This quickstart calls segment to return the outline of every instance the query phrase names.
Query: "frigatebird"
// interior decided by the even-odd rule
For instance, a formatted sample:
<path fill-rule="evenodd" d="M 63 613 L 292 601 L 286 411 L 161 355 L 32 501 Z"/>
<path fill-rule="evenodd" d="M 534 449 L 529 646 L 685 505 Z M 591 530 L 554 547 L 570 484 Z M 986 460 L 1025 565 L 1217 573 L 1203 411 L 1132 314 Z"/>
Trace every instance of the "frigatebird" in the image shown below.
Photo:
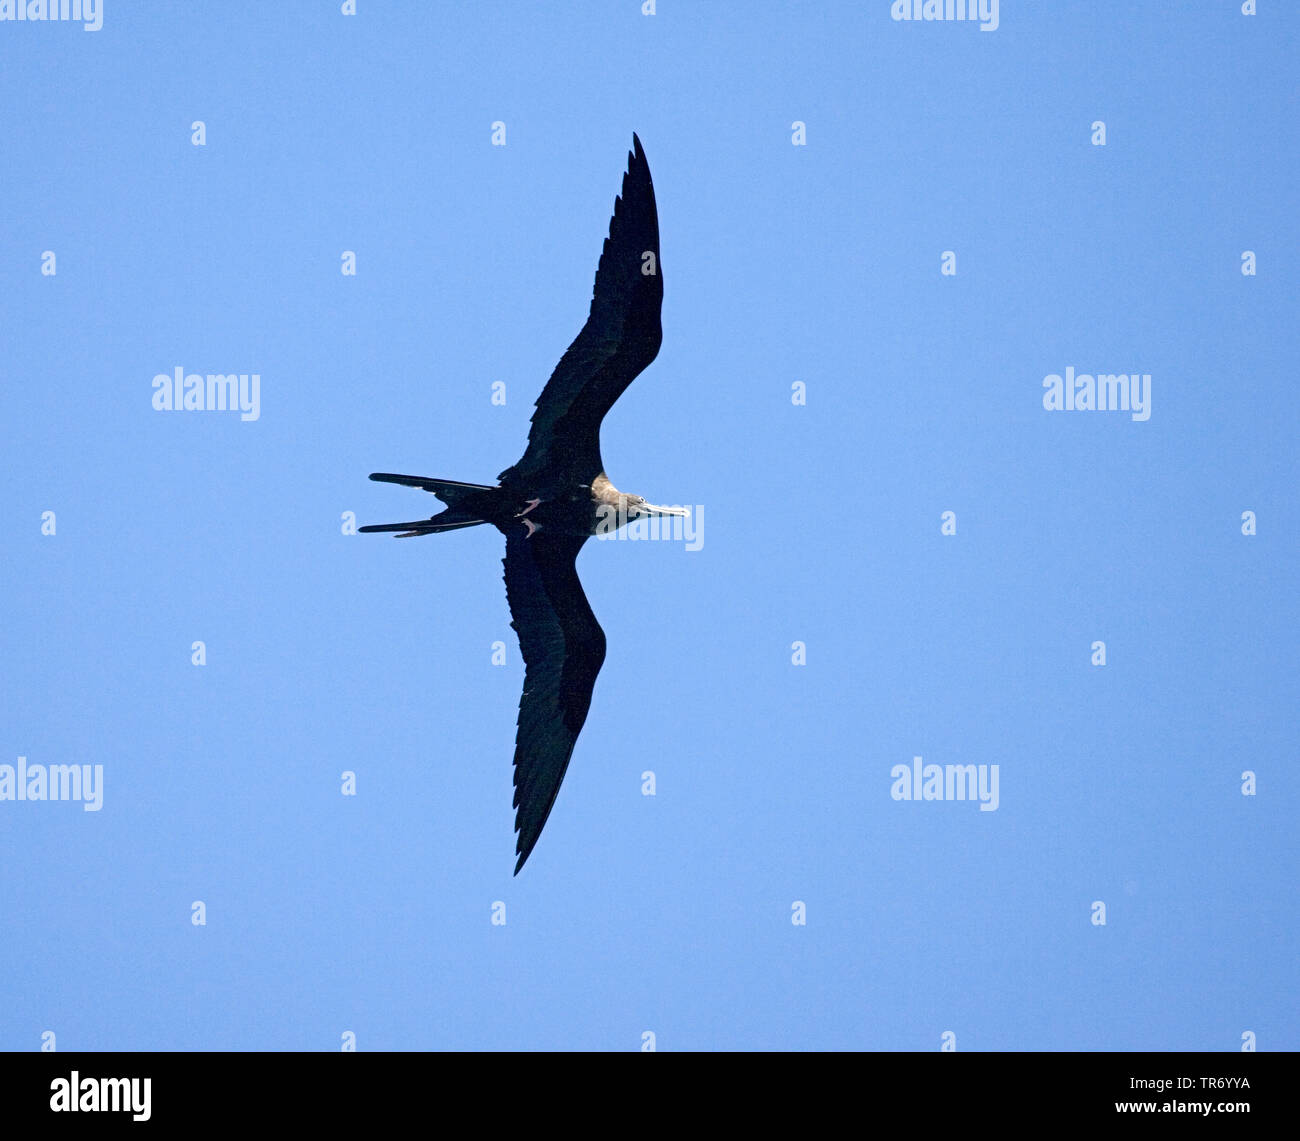
<path fill-rule="evenodd" d="M 605 473 L 598 440 L 602 420 L 625 389 L 655 359 L 661 344 L 662 271 L 655 197 L 647 159 L 636 134 L 598 266 L 588 320 L 558 364 L 535 404 L 526 451 L 518 462 L 498 475 L 498 486 L 386 473 L 372 473 L 370 479 L 418 488 L 434 494 L 446 507 L 426 520 L 360 527 L 362 532 L 398 532 L 398 539 L 486 524 L 493 525 L 506 536 L 504 571 L 507 599 L 526 668 L 514 752 L 516 875 L 533 850 L 553 806 L 591 702 L 594 683 L 606 656 L 606 639 L 584 593 L 576 568 L 576 557 L 589 537 L 646 516 L 688 515 L 685 508 L 654 506 L 639 496 L 618 492 Z"/>

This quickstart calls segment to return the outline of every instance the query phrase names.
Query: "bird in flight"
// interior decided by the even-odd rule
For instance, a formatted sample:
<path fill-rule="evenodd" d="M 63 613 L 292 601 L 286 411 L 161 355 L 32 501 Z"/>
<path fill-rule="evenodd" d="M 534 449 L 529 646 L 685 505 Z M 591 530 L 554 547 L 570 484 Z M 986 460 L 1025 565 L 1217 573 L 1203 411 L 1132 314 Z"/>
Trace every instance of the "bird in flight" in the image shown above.
<path fill-rule="evenodd" d="M 591 534 L 611 532 L 640 517 L 688 515 L 684 508 L 654 506 L 639 496 L 618 492 L 605 473 L 599 443 L 601 421 L 625 389 L 655 359 L 661 344 L 662 275 L 655 196 L 647 159 L 636 134 L 598 266 L 588 320 L 557 365 L 537 401 L 523 458 L 499 475 L 497 486 L 377 472 L 370 479 L 422 489 L 435 495 L 446 507 L 426 520 L 361 527 L 361 532 L 396 532 L 399 539 L 491 523 L 506 537 L 504 572 L 507 598 L 525 666 L 514 757 L 517 874 L 533 850 L 554 803 L 591 702 L 594 683 L 605 659 L 606 638 L 590 607 L 576 571 L 576 557 Z"/>

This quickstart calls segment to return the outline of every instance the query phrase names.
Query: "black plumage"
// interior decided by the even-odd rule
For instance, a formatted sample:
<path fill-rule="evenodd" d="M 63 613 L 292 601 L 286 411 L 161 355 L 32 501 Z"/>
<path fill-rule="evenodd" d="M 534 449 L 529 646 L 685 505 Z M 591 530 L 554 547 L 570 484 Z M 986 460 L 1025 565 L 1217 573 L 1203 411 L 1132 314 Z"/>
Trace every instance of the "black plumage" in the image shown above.
<path fill-rule="evenodd" d="M 447 507 L 427 520 L 362 527 L 362 532 L 395 532 L 405 538 L 489 523 L 506 535 L 505 578 L 507 597 L 525 666 L 514 759 L 517 873 L 531 854 L 552 808 L 590 706 L 595 681 L 605 659 L 606 641 L 577 576 L 576 559 L 585 541 L 596 531 L 649 515 L 685 515 L 684 509 L 654 506 L 638 496 L 620 494 L 605 474 L 598 441 L 602 419 L 634 378 L 654 360 L 661 345 L 662 272 L 654 188 L 641 142 L 636 135 L 597 270 L 588 320 L 557 365 L 537 401 L 524 454 L 493 486 L 375 472 L 370 478 L 423 489 L 437 496 Z"/>

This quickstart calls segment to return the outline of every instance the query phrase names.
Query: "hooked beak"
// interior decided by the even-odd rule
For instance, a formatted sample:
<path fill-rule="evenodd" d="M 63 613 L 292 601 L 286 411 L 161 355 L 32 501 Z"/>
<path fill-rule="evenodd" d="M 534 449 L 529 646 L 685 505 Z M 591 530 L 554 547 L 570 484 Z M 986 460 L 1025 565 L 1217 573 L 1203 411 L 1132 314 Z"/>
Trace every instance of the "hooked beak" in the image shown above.
<path fill-rule="evenodd" d="M 639 513 L 646 515 L 689 517 L 690 513 L 687 508 L 681 507 L 660 506 L 647 503 L 642 503 L 638 509 Z"/>

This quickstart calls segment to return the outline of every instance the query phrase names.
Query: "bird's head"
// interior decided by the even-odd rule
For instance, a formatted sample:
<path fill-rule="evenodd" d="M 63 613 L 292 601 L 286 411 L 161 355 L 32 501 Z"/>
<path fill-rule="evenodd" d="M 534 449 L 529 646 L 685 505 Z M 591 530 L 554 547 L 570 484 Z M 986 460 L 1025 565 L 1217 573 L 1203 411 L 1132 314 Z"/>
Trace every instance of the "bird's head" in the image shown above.
<path fill-rule="evenodd" d="M 628 522 L 642 517 L 656 516 L 679 517 L 689 517 L 690 513 L 688 509 L 682 507 L 660 506 L 649 503 L 642 497 L 630 494 L 623 497 L 626 501 L 625 515 Z"/>

